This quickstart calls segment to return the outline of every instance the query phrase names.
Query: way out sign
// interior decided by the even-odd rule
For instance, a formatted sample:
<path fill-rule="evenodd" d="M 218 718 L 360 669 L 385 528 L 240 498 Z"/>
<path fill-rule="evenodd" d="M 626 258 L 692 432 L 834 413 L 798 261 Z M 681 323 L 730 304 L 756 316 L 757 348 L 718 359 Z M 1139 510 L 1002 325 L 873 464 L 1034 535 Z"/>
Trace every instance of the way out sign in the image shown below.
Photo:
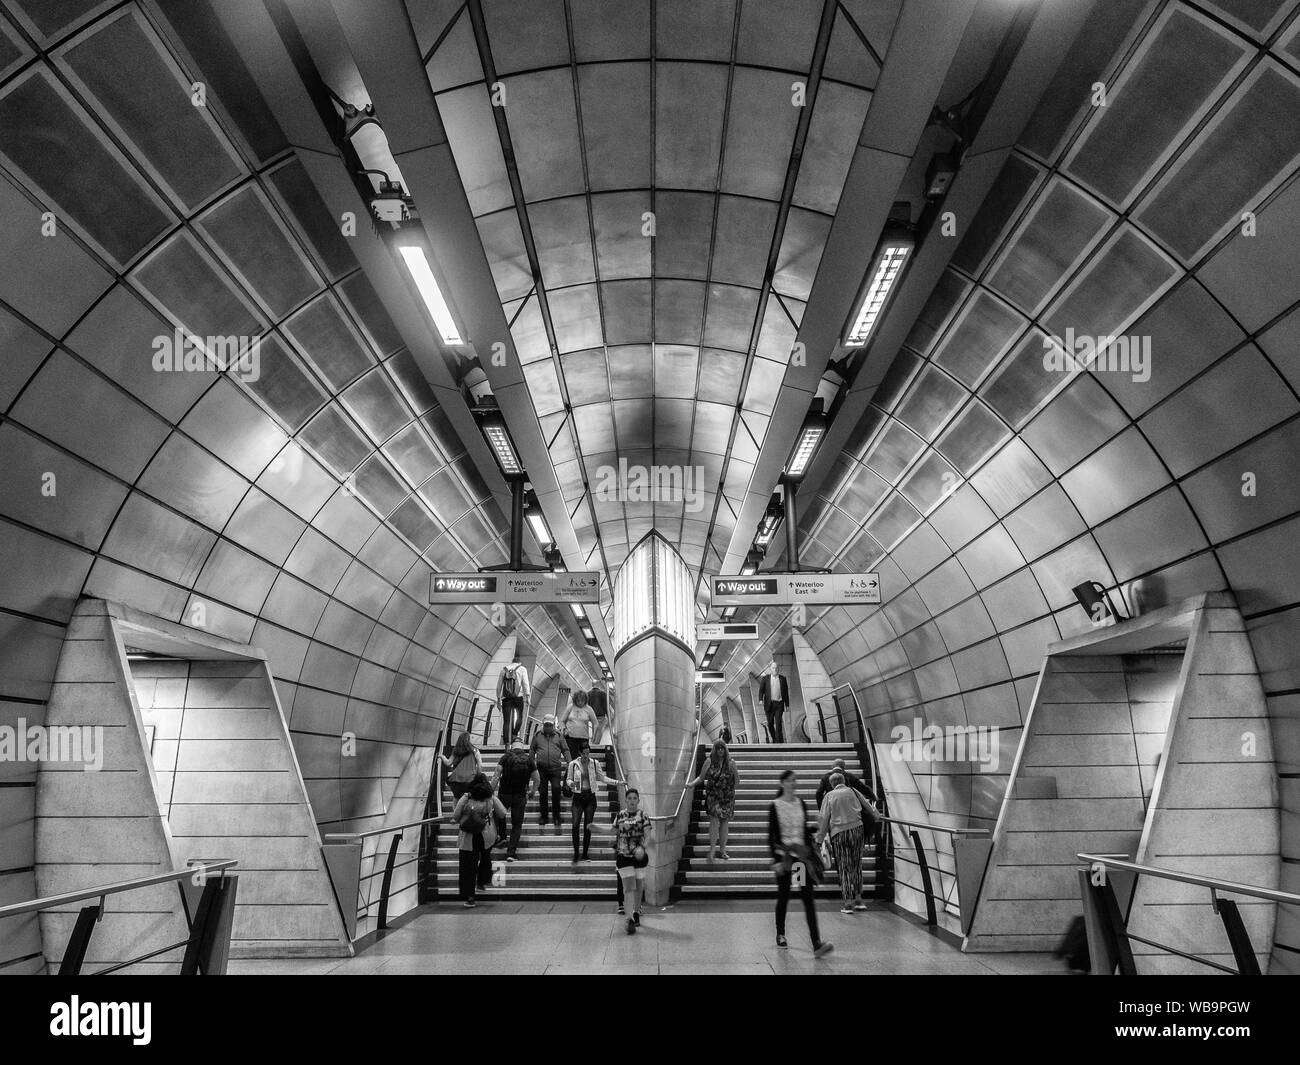
<path fill-rule="evenodd" d="M 867 605 L 881 603 L 879 575 L 875 573 L 846 574 L 774 573 L 748 577 L 728 576 L 710 576 L 711 606 L 752 606 L 805 604 L 814 605 Z"/>
<path fill-rule="evenodd" d="M 600 575 L 596 572 L 494 571 L 483 573 L 435 573 L 430 577 L 430 604 L 459 603 L 599 603 Z"/>

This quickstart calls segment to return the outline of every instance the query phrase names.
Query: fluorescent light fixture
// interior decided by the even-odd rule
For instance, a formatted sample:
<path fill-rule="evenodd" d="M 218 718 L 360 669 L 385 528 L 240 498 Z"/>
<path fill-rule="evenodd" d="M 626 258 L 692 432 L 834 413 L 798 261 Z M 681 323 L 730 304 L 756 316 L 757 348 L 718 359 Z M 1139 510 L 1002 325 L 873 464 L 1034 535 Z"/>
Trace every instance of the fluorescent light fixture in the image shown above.
<path fill-rule="evenodd" d="M 505 424 L 499 413 L 494 413 L 485 417 L 481 424 L 482 431 L 494 454 L 502 473 L 507 477 L 515 477 L 522 476 L 524 472 Z"/>
<path fill-rule="evenodd" d="M 756 571 L 757 567 L 754 565 L 747 562 L 740 570 L 740 576 L 752 576 Z"/>
<path fill-rule="evenodd" d="M 799 432 L 784 472 L 784 478 L 788 481 L 799 481 L 806 473 L 827 431 L 827 422 L 820 399 L 814 399 Z M 791 497 L 792 485 L 787 485 L 787 503 Z"/>
<path fill-rule="evenodd" d="M 721 616 L 723 621 L 728 621 L 735 617 L 739 607 L 733 606 L 727 606 L 722 612 Z"/>
<path fill-rule="evenodd" d="M 594 631 L 587 623 L 580 626 L 580 630 L 586 639 L 595 640 Z"/>
<path fill-rule="evenodd" d="M 538 543 L 544 546 L 553 542 L 543 514 L 540 509 L 533 509 L 526 514 L 528 522 Z"/>
<path fill-rule="evenodd" d="M 436 280 L 423 247 L 417 244 L 398 245 L 397 251 L 405 263 L 444 343 L 460 345 L 464 343 L 447 303 Z"/>
<path fill-rule="evenodd" d="M 586 618 L 586 613 L 584 608 L 581 604 L 575 603 L 571 603 L 571 609 L 575 618 L 580 620 Z M 556 571 L 563 572 L 558 566 Z"/>
<path fill-rule="evenodd" d="M 903 270 L 914 249 L 915 243 L 910 231 L 900 227 L 890 227 L 882 238 L 868 272 L 865 292 L 844 343 L 848 347 L 861 347 L 867 344 L 900 280 Z"/>
<path fill-rule="evenodd" d="M 769 546 L 784 516 L 784 510 L 779 493 L 774 493 L 764 514 L 759 524 L 755 540 L 755 545 L 765 549 Z"/>
<path fill-rule="evenodd" d="M 824 422 L 818 421 L 809 421 L 804 424 L 793 451 L 785 473 L 790 477 L 802 477 L 806 472 L 826 430 Z"/>

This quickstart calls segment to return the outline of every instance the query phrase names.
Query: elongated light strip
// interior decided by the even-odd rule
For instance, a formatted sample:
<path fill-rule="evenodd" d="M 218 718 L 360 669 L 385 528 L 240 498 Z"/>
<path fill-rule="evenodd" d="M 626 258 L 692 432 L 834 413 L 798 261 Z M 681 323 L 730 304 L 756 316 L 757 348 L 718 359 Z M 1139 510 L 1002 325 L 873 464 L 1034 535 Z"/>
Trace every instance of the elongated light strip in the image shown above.
<path fill-rule="evenodd" d="M 818 444 L 825 432 L 825 425 L 815 423 L 804 426 L 789 463 L 786 472 L 790 477 L 800 477 L 805 473 Z"/>
<path fill-rule="evenodd" d="M 913 249 L 910 242 L 892 241 L 882 244 L 873 275 L 853 325 L 844 344 L 849 347 L 860 347 L 866 344 L 877 323 L 904 264 Z"/>
<path fill-rule="evenodd" d="M 547 527 L 544 516 L 540 510 L 529 510 L 527 519 L 537 541 L 543 546 L 554 542 Z"/>
<path fill-rule="evenodd" d="M 463 343 L 456 324 L 427 259 L 423 248 L 417 244 L 398 247 L 399 253 L 405 262 L 414 282 L 424 301 L 444 342 L 458 345 Z"/>
<path fill-rule="evenodd" d="M 490 445 L 493 449 L 504 474 L 510 476 L 522 474 L 523 471 L 507 433 L 502 425 L 490 424 L 484 426 L 483 431 Z"/>

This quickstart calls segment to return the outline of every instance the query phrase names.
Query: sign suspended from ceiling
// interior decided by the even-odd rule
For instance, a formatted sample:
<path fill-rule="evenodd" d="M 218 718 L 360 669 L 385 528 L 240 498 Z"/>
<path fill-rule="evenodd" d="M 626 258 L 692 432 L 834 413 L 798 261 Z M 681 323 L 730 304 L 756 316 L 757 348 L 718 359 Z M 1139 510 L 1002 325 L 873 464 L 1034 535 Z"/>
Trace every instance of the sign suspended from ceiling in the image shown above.
<path fill-rule="evenodd" d="M 773 573 L 750 576 L 710 576 L 711 603 L 712 607 L 787 605 L 803 604 L 816 605 L 873 605 L 881 602 L 879 577 L 878 573 L 841 574 L 793 573 L 789 574 Z"/>
<path fill-rule="evenodd" d="M 697 640 L 704 641 L 727 640 L 754 639 L 758 637 L 758 627 L 756 623 L 697 623 L 696 630 Z"/>
<path fill-rule="evenodd" d="M 596 572 L 495 571 L 483 573 L 435 573 L 430 577 L 430 604 L 463 603 L 571 603 L 600 604 L 600 575 Z"/>

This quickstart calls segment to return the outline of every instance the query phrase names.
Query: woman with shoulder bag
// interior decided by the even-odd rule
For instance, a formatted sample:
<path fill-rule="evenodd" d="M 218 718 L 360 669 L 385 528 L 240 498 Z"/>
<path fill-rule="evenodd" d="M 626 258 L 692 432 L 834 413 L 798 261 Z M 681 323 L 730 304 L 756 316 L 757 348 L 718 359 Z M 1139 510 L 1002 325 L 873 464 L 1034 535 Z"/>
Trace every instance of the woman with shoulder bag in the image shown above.
<path fill-rule="evenodd" d="M 833 950 L 833 945 L 820 939 L 813 895 L 813 885 L 822 878 L 823 869 L 814 848 L 805 802 L 796 792 L 797 782 L 795 772 L 789 768 L 780 775 L 781 789 L 771 803 L 769 811 L 769 846 L 778 889 L 776 912 L 777 946 L 786 948 L 785 921 L 792 887 L 798 886 L 815 955 L 820 956 Z"/>
<path fill-rule="evenodd" d="M 469 789 L 476 776 L 484 774 L 484 769 L 481 755 L 474 744 L 468 732 L 462 732 L 455 743 L 451 757 L 442 756 L 442 761 L 448 772 L 447 780 L 454 799 L 458 801 Z"/>
<path fill-rule="evenodd" d="M 505 817 L 505 807 L 495 795 L 485 775 L 480 772 L 468 786 L 468 791 L 457 800 L 452 816 L 459 827 L 458 847 L 459 853 L 459 891 L 466 909 L 477 905 L 476 889 L 486 888 L 492 880 L 491 850 L 497 839 L 495 816 Z"/>
<path fill-rule="evenodd" d="M 841 913 L 850 914 L 868 909 L 862 897 L 862 856 L 865 836 L 864 815 L 874 820 L 880 816 L 874 805 L 857 791 L 847 786 L 845 775 L 837 771 L 830 776 L 831 789 L 824 798 L 820 812 L 817 840 L 819 846 L 825 846 L 828 839 L 838 872 L 843 904 Z"/>

